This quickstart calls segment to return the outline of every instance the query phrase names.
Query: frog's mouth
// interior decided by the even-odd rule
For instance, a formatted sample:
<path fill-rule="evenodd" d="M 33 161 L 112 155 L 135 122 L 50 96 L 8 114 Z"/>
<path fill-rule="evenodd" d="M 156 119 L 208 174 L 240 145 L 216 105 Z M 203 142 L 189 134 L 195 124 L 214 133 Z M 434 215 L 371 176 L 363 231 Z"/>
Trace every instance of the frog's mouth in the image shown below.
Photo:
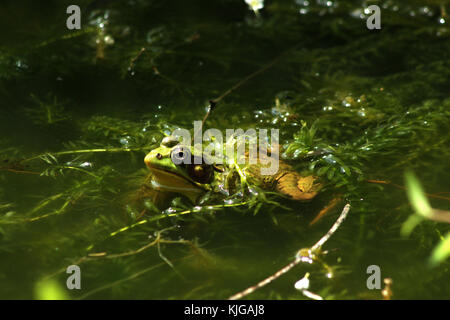
<path fill-rule="evenodd" d="M 199 194 L 204 191 L 200 186 L 189 180 L 187 178 L 173 172 L 162 170 L 151 165 L 147 164 L 148 167 L 155 177 L 152 181 L 153 188 L 163 191 L 176 192 L 186 194 L 193 194 L 191 193 Z"/>

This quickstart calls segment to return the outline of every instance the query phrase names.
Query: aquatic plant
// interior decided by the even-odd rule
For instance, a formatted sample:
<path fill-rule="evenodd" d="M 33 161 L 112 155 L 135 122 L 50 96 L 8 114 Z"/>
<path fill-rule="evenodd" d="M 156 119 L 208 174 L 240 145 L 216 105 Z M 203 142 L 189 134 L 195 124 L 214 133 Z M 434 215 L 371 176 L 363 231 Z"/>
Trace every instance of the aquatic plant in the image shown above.
<path fill-rule="evenodd" d="M 422 220 L 406 239 L 398 234 L 412 211 L 404 189 L 412 190 L 402 177 L 406 169 L 414 170 L 423 185 L 431 208 L 448 210 L 449 106 L 450 71 L 448 22 L 442 23 L 444 1 L 385 2 L 381 32 L 367 32 L 362 1 L 270 1 L 254 14 L 243 0 L 235 1 L 195 2 L 176 1 L 175 5 L 154 1 L 136 1 L 130 3 L 86 1 L 82 31 L 64 30 L 64 5 L 41 4 L 46 17 L 24 8 L 24 23 L 16 28 L 1 28 L 4 41 L 0 48 L 0 262 L 1 297 L 62 297 L 53 281 L 64 284 L 68 264 L 81 264 L 86 292 L 69 292 L 69 298 L 225 298 L 263 279 L 294 259 L 297 251 L 325 235 L 344 203 L 351 203 L 352 211 L 339 231 L 330 241 L 322 261 L 335 273 L 332 281 L 322 263 L 314 263 L 297 273 L 295 269 L 271 285 L 254 292 L 251 299 L 305 298 L 291 286 L 307 272 L 312 292 L 324 298 L 381 298 L 381 293 L 368 292 L 361 271 L 367 264 L 380 263 L 384 275 L 393 279 L 392 290 L 398 298 L 436 298 L 448 293 L 448 224 Z M 142 158 L 177 127 L 192 129 L 192 121 L 202 119 L 209 105 L 216 106 L 204 123 L 207 128 L 279 128 L 283 158 L 300 172 L 319 176 L 324 185 L 323 193 L 311 203 L 297 204 L 257 187 L 240 174 L 235 192 L 226 196 L 207 193 L 198 205 L 178 196 L 161 211 L 150 199 L 139 197 L 145 190 L 147 172 Z M 319 214 L 336 195 L 342 199 L 341 205 Z M 422 260 L 433 252 L 433 270 Z M 12 20 L 0 10 L 1 24 Z M 321 218 L 309 228 L 309 224 L 318 214 Z M 18 265 L 16 274 L 7 265 Z"/>

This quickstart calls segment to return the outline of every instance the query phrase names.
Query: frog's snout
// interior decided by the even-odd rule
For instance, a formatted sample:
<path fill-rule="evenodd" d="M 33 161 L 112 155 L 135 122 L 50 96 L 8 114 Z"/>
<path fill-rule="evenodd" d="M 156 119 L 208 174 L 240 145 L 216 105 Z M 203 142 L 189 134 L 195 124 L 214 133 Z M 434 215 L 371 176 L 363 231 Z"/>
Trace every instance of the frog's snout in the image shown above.
<path fill-rule="evenodd" d="M 151 152 L 147 154 L 144 159 L 144 162 L 149 169 L 150 167 L 151 160 L 153 156 L 152 157 Z"/>

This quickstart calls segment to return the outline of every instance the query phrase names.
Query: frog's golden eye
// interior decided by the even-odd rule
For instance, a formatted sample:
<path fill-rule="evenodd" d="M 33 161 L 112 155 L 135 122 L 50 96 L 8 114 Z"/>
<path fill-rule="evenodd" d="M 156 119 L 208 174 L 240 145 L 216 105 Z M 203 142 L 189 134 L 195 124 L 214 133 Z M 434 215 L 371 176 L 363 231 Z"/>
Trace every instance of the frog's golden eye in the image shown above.
<path fill-rule="evenodd" d="M 158 153 L 157 152 L 156 157 L 159 161 L 160 160 L 163 158 L 162 154 Z"/>
<path fill-rule="evenodd" d="M 205 184 L 206 183 L 211 183 L 214 177 L 214 170 L 212 166 L 210 165 L 204 164 L 200 164 L 198 165 L 189 165 L 187 168 L 187 172 L 190 178 L 195 181 L 199 183 Z"/>
<path fill-rule="evenodd" d="M 205 173 L 205 172 L 204 168 L 200 165 L 196 165 L 194 168 L 194 172 L 195 176 L 200 177 L 202 177 Z"/>

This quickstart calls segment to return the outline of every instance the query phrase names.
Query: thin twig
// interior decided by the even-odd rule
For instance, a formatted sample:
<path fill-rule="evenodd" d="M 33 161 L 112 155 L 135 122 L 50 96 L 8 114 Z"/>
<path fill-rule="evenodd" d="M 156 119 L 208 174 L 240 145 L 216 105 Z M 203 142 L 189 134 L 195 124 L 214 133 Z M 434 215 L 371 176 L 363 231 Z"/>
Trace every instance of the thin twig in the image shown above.
<path fill-rule="evenodd" d="M 207 119 L 211 113 L 215 108 L 219 102 L 234 91 L 241 87 L 243 85 L 250 80 L 269 69 L 273 66 L 285 55 L 289 52 L 296 48 L 298 44 L 285 51 L 278 56 L 267 64 L 238 82 L 215 99 L 209 100 L 208 110 L 204 117 L 202 121 L 202 126 L 199 128 L 202 128 Z M 192 142 L 194 138 L 192 138 Z"/>
<path fill-rule="evenodd" d="M 286 52 L 284 52 L 270 62 L 258 70 L 249 75 L 224 92 L 222 95 L 210 101 L 216 104 L 219 102 L 224 98 L 240 87 L 253 78 L 269 69 L 270 68 L 274 65 L 284 56 Z"/>
<path fill-rule="evenodd" d="M 131 225 L 124 227 L 109 234 L 109 237 L 113 237 L 120 233 L 124 232 L 128 230 L 136 227 L 140 225 L 166 218 L 173 217 L 177 217 L 183 215 L 187 215 L 187 214 L 200 212 L 205 208 L 201 207 L 195 207 L 195 208 L 188 210 L 166 214 L 166 213 L 151 217 L 151 218 L 139 221 Z M 243 201 L 243 202 L 227 204 L 216 205 L 206 206 L 207 209 L 219 210 L 225 208 L 236 207 L 246 205 L 250 203 L 249 201 Z"/>
<path fill-rule="evenodd" d="M 74 150 L 70 150 L 53 153 L 51 154 L 55 156 L 64 155 L 74 154 L 93 153 L 100 153 L 121 152 L 128 152 L 141 151 L 149 148 L 147 147 L 140 147 L 138 148 L 109 148 L 111 149 L 105 148 L 94 149 Z M 47 154 L 48 153 L 43 153 L 45 154 L 41 154 L 25 159 L 18 161 L 21 163 L 28 162 L 39 158 Z"/>
<path fill-rule="evenodd" d="M 346 204 L 341 213 L 341 214 L 333 225 L 327 233 L 312 247 L 311 246 L 311 251 L 314 252 L 318 250 L 336 231 L 345 219 L 350 209 L 350 204 Z"/>
<path fill-rule="evenodd" d="M 146 50 L 146 48 L 142 47 L 138 53 L 130 62 L 128 69 L 130 71 L 132 70 L 136 62 L 140 57 Z"/>
<path fill-rule="evenodd" d="M 24 170 L 18 170 L 10 168 L 2 167 L 0 167 L 0 170 L 4 170 L 10 172 L 24 174 L 29 174 L 38 175 L 42 174 L 40 172 L 36 172 Z"/>
<path fill-rule="evenodd" d="M 284 267 L 272 275 L 255 285 L 248 288 L 243 291 L 233 295 L 228 300 L 237 300 L 242 298 L 250 294 L 278 278 L 289 271 L 298 264 L 303 261 L 304 261 L 301 256 L 297 255 L 294 261 Z M 350 204 L 346 204 L 337 220 L 326 234 L 315 244 L 308 250 L 310 254 L 314 254 L 336 231 L 345 219 L 350 209 Z"/>
<path fill-rule="evenodd" d="M 296 259 L 292 262 L 278 271 L 274 274 L 255 285 L 248 288 L 243 291 L 236 294 L 230 297 L 228 300 L 237 300 L 242 298 L 250 294 L 271 282 L 289 271 L 301 261 Z"/>
<path fill-rule="evenodd" d="M 155 232 L 155 239 L 147 244 L 137 249 L 120 253 L 110 254 L 106 252 L 98 252 L 90 253 L 80 258 L 76 261 L 71 264 L 75 265 L 79 265 L 87 261 L 90 261 L 104 259 L 113 259 L 131 256 L 141 253 L 146 250 L 156 245 L 158 248 L 158 253 L 162 260 L 172 268 L 179 275 L 180 275 L 174 268 L 173 264 L 165 257 L 161 254 L 160 243 L 171 244 L 184 244 L 195 248 L 195 244 L 191 241 L 182 239 L 178 240 L 167 240 L 162 237 L 162 233 L 174 229 L 174 227 L 170 227 Z M 65 272 L 66 268 L 62 268 L 54 273 L 43 278 L 48 279 L 53 277 L 61 273 Z"/>
<path fill-rule="evenodd" d="M 382 184 L 389 185 L 402 190 L 406 190 L 406 188 L 405 187 L 391 182 L 392 181 L 378 180 L 367 180 L 368 183 Z M 449 197 L 441 196 L 438 194 L 433 194 L 425 193 L 426 196 L 433 198 L 446 200 L 450 201 L 450 199 Z M 440 192 L 443 193 L 448 193 L 446 192 Z"/>

